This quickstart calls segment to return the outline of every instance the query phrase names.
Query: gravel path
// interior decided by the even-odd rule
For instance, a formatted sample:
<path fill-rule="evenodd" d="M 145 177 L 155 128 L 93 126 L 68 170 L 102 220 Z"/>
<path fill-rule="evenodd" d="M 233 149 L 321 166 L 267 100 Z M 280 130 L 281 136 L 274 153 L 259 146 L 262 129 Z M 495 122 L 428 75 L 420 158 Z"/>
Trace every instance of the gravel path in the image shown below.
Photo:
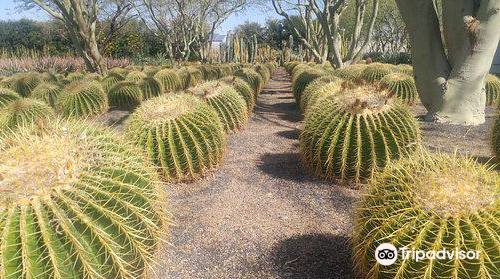
<path fill-rule="evenodd" d="M 290 89 L 290 80 L 283 70 L 279 69 L 258 99 L 258 104 L 245 130 L 229 136 L 228 149 L 223 165 L 208 177 L 195 183 L 169 185 L 173 211 L 178 225 L 172 232 L 170 243 L 161 254 L 160 265 L 154 278 L 218 278 L 311 278 L 315 279 L 328 278 L 352 279 L 351 254 L 348 243 L 348 237 L 352 228 L 352 207 L 359 194 L 354 186 L 340 187 L 319 181 L 302 171 L 298 154 L 299 114 Z"/>

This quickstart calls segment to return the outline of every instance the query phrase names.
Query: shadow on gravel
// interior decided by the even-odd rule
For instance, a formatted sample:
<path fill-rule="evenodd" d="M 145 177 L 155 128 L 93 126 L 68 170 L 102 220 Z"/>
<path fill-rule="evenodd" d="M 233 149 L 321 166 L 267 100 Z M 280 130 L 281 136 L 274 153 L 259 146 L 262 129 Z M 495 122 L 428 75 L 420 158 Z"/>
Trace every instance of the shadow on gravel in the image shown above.
<path fill-rule="evenodd" d="M 266 153 L 261 156 L 258 166 L 261 171 L 277 178 L 289 180 L 294 181 L 303 181 L 308 180 L 308 176 L 303 170 L 301 166 L 301 161 L 298 153 Z"/>
<path fill-rule="evenodd" d="M 298 129 L 292 129 L 294 130 L 289 130 L 277 132 L 276 135 L 279 135 L 277 136 L 282 137 L 288 139 L 299 139 L 300 134 L 300 130 Z"/>
<path fill-rule="evenodd" d="M 343 236 L 336 236 L 328 234 L 312 234 L 308 235 L 302 235 L 284 240 L 275 246 L 272 255 L 275 266 L 278 268 L 277 273 L 278 278 L 289 279 L 303 279 L 307 278 L 316 279 L 350 279 L 354 278 L 351 258 L 352 258 L 352 251 L 347 237 Z"/>

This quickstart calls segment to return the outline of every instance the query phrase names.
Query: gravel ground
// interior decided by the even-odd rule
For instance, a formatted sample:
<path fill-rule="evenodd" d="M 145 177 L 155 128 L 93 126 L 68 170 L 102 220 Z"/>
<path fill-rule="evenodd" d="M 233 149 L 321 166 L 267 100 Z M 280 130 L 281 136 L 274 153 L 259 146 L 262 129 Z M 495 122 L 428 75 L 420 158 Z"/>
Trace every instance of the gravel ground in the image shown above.
<path fill-rule="evenodd" d="M 319 180 L 309 175 L 301 168 L 298 152 L 298 140 L 301 117 L 290 90 L 290 80 L 283 70 L 279 69 L 260 96 L 255 110 L 246 128 L 240 132 L 229 136 L 227 153 L 223 165 L 206 178 L 191 184 L 174 184 L 166 186 L 171 198 L 172 209 L 178 226 L 173 229 L 169 242 L 159 255 L 159 267 L 152 278 L 192 279 L 197 278 L 255 278 L 318 279 L 328 278 L 353 279 L 349 237 L 352 231 L 353 215 L 353 205 L 359 198 L 359 185 L 334 185 Z M 474 156 L 485 162 L 490 159 L 489 141 L 491 125 L 496 116 L 496 109 L 487 108 L 487 123 L 474 127 L 467 127 L 420 122 L 425 145 L 431 150 L 455 151 Z M 112 111 L 101 120 L 120 131 L 129 113 L 125 111 Z M 426 111 L 420 103 L 411 108 L 420 117 Z"/>

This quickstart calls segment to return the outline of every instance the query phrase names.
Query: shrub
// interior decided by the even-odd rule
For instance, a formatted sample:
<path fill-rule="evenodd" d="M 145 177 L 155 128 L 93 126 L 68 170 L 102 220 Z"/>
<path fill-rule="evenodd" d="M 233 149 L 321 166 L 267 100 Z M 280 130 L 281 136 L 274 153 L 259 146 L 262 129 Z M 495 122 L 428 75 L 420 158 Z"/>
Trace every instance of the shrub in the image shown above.
<path fill-rule="evenodd" d="M 362 86 L 343 88 L 341 92 L 324 98 L 311 109 L 306 116 L 304 127 L 300 137 L 300 145 L 302 160 L 305 166 L 317 175 L 326 179 L 352 180 L 359 182 L 371 177 L 375 171 L 382 168 L 391 160 L 406 156 L 411 153 L 420 142 L 420 138 L 418 124 L 407 107 L 394 98 L 388 98 L 385 92 L 379 92 L 373 87 Z"/>
<path fill-rule="evenodd" d="M 170 94 L 151 99 L 143 103 L 130 117 L 126 125 L 125 137 L 133 141 L 144 150 L 147 158 L 157 166 L 166 180 L 175 181 L 198 178 L 220 164 L 226 144 L 226 139 L 222 125 L 215 111 L 207 104 L 198 98 L 187 94 Z"/>
<path fill-rule="evenodd" d="M 57 111 L 66 117 L 84 118 L 97 116 L 106 112 L 109 108 L 106 94 L 103 90 L 102 86 L 97 82 L 76 81 L 65 87 L 57 100 L 55 106 Z"/>
<path fill-rule="evenodd" d="M 52 122 L 43 126 L 21 128 L 14 134 L 4 135 L 0 138 L 2 163 L 0 170 L 3 191 L 1 212 L 3 228 L 2 242 L 5 248 L 0 250 L 0 257 L 4 259 L 4 277 L 17 277 L 25 272 L 34 278 L 83 278 L 90 276 L 97 278 L 143 278 L 146 269 L 152 265 L 165 229 L 170 221 L 163 207 L 163 196 L 157 176 L 132 147 L 123 144 L 108 131 L 81 123 Z"/>
<path fill-rule="evenodd" d="M 389 164 L 386 169 L 372 179 L 357 208 L 354 237 L 354 262 L 360 278 L 496 278 L 499 274 L 498 267 L 500 244 L 498 233 L 500 178 L 499 174 L 491 169 L 470 159 L 448 154 L 424 154 Z M 374 257 L 377 246 L 383 243 L 390 243 L 399 248 L 406 247 L 424 251 L 454 250 L 481 251 L 479 259 L 442 259 L 402 260 L 400 256 L 395 263 L 389 266 L 379 265 Z"/>

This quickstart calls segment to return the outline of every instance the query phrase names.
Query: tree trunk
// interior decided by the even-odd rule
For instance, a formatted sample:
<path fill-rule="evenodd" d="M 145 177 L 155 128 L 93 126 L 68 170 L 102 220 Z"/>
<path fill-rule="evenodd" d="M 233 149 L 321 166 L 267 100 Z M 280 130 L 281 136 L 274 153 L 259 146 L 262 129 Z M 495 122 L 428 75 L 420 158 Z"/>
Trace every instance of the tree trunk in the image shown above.
<path fill-rule="evenodd" d="M 485 95 L 484 84 L 500 39 L 500 1 L 494 0 L 482 0 L 478 9 L 475 5 L 476 1 L 464 0 L 443 0 L 443 10 L 444 36 L 449 47 L 447 52 L 443 45 L 438 17 L 433 1 L 409 0 L 396 0 L 409 32 L 413 60 L 415 79 L 421 101 L 428 111 L 426 120 L 463 125 L 477 125 L 485 122 Z"/>

